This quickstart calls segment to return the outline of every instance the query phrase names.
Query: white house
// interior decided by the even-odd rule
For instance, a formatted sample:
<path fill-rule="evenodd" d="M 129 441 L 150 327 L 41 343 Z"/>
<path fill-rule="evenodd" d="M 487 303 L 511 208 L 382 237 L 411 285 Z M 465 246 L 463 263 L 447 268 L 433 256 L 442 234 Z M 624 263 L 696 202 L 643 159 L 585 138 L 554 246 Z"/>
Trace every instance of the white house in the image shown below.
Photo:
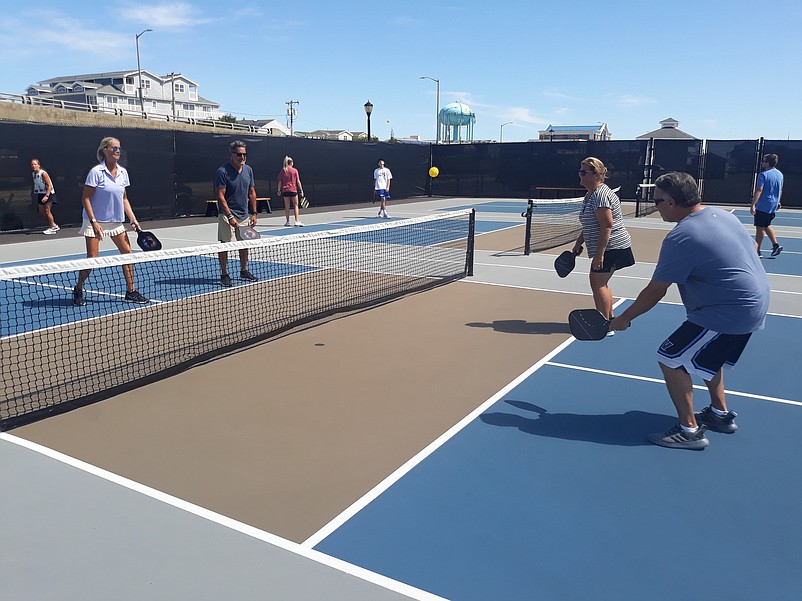
<path fill-rule="evenodd" d="M 199 95 L 197 83 L 180 73 L 173 73 L 160 76 L 143 69 L 140 87 L 139 70 L 62 76 L 38 82 L 25 90 L 27 95 L 55 101 L 82 104 L 105 110 L 112 109 L 126 112 L 177 118 L 217 119 L 222 116 L 219 103 L 204 98 Z M 65 108 L 70 108 L 71 104 L 65 104 Z"/>
<path fill-rule="evenodd" d="M 270 119 L 268 120 L 243 120 L 238 122 L 238 124 L 254 128 L 255 133 L 270 136 L 275 136 L 282 137 L 290 135 L 290 130 L 286 125 L 274 119 Z"/>

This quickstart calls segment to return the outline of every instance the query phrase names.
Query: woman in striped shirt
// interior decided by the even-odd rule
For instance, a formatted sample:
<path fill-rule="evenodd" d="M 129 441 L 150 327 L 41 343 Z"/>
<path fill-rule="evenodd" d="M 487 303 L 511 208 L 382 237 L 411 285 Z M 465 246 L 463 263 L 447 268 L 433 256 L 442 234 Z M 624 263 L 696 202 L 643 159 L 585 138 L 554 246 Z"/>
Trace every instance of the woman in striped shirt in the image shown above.
<path fill-rule="evenodd" d="M 582 230 L 574 245 L 573 251 L 576 255 L 581 253 L 583 243 L 587 245 L 588 256 L 591 260 L 589 280 L 596 308 L 609 320 L 613 317 L 613 298 L 608 283 L 615 270 L 633 265 L 635 261 L 631 248 L 631 237 L 624 226 L 620 200 L 616 194 L 604 183 L 607 175 L 607 169 L 599 159 L 592 157 L 582 160 L 579 172 L 580 183 L 587 191 L 580 214 Z"/>

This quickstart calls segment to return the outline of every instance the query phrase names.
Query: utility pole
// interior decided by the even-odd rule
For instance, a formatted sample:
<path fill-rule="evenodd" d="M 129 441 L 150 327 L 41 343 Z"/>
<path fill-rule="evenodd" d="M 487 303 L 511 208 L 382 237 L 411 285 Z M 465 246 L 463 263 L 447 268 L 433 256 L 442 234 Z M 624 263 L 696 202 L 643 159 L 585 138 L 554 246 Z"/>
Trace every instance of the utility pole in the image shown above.
<path fill-rule="evenodd" d="M 141 112 L 144 114 L 144 104 L 142 86 L 142 79 L 140 59 L 138 39 L 143 35 L 148 32 L 152 32 L 153 30 L 148 28 L 143 31 L 135 36 L 136 48 L 137 59 L 138 75 L 138 79 L 139 95 Z"/>
<path fill-rule="evenodd" d="M 297 114 L 297 110 L 293 107 L 299 104 L 299 101 L 292 100 L 285 102 L 288 106 L 287 113 L 289 124 L 290 133 L 290 137 L 293 137 L 293 126 L 294 118 Z"/>

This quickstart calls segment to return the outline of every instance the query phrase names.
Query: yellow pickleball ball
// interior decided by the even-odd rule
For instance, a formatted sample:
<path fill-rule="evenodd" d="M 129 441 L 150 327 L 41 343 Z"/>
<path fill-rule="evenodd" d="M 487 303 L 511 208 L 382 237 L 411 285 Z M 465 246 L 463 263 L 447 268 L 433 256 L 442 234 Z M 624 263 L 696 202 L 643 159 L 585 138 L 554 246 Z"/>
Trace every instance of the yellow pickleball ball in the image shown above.
<path fill-rule="evenodd" d="M 439 173 L 439 169 L 438 168 L 434 166 L 430 168 L 428 172 L 430 177 L 434 178 L 438 177 Z"/>

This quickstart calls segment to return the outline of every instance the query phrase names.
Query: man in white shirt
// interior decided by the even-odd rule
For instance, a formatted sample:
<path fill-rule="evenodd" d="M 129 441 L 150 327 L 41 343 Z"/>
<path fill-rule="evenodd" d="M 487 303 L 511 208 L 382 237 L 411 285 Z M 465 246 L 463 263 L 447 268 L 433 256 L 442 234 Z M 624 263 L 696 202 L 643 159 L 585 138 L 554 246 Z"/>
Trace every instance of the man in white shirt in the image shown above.
<path fill-rule="evenodd" d="M 375 196 L 381 199 L 381 205 L 378 214 L 379 218 L 390 218 L 386 211 L 386 204 L 390 197 L 389 193 L 391 180 L 393 176 L 389 169 L 385 167 L 385 163 L 383 159 L 378 159 L 378 168 L 374 170 L 374 192 Z"/>

